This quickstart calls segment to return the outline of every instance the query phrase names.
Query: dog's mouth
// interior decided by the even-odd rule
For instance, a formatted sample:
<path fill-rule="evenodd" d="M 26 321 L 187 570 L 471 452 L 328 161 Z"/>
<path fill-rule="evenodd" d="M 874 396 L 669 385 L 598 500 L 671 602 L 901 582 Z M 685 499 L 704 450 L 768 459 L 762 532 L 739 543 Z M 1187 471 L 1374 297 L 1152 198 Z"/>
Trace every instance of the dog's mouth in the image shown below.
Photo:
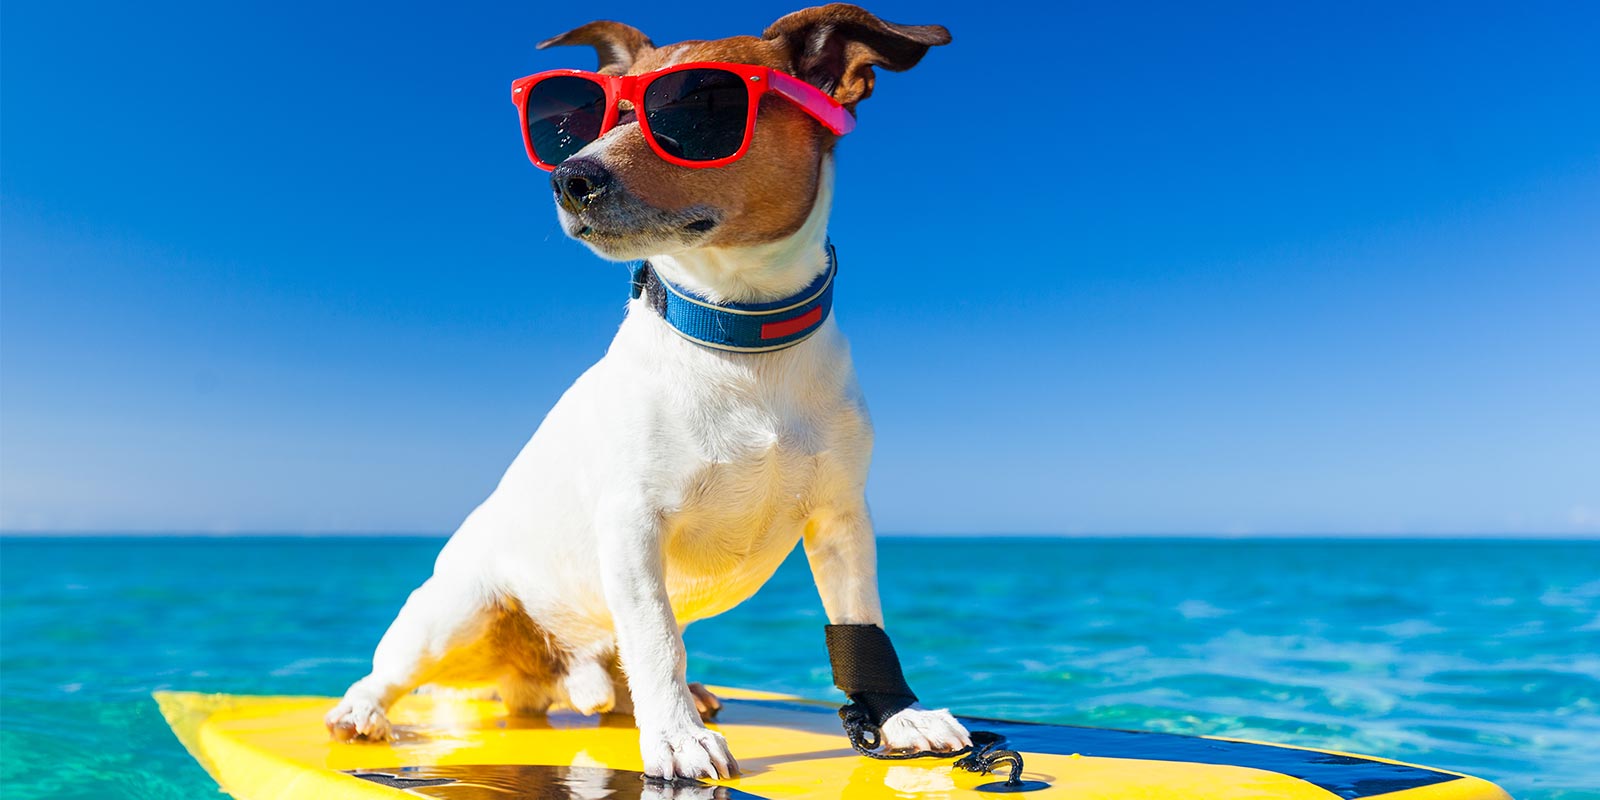
<path fill-rule="evenodd" d="M 676 252 L 702 245 L 722 224 L 722 215 L 717 209 L 702 207 L 674 210 L 659 209 L 636 202 L 593 207 L 574 213 L 558 205 L 557 212 L 564 231 L 568 236 L 584 243 L 603 257 L 615 260 L 631 260 Z"/>
<path fill-rule="evenodd" d="M 628 231 L 599 231 L 592 225 L 580 222 L 569 231 L 569 235 L 580 240 L 601 236 L 615 237 L 629 235 Z M 703 235 L 711 232 L 721 223 L 711 216 L 693 220 L 679 227 L 683 232 L 694 235 Z"/>

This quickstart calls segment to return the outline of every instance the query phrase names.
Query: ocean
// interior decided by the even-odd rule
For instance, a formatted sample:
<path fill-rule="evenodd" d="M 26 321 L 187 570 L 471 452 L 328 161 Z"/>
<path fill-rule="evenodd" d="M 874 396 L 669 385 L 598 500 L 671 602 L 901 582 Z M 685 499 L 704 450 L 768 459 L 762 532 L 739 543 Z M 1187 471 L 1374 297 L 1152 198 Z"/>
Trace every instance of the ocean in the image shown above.
<path fill-rule="evenodd" d="M 879 567 L 888 625 L 913 685 L 926 702 L 984 716 L 1257 739 L 1370 754 L 1465 771 L 1496 781 L 1522 800 L 1600 798 L 1600 542 L 965 538 L 882 539 Z M 375 643 L 409 592 L 428 575 L 441 538 L 40 538 L 0 537 L 0 796 L 9 798 L 214 798 L 217 788 L 170 734 L 149 694 L 155 690 L 336 695 L 363 673 Z M 691 679 L 835 699 L 822 638 L 824 619 L 802 555 L 796 553 L 757 596 L 732 612 L 689 628 Z"/>

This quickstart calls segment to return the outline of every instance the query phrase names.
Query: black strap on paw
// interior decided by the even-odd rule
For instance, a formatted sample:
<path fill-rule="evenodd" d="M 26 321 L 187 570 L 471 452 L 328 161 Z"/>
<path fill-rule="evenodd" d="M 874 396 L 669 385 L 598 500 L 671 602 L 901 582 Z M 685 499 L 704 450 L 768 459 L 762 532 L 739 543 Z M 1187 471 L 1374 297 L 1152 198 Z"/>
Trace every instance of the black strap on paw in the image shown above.
<path fill-rule="evenodd" d="M 1006 741 L 1002 735 L 985 731 L 970 731 L 972 746 L 945 753 L 927 750 L 889 751 L 882 749 L 882 725 L 892 716 L 916 703 L 917 699 L 904 678 L 898 658 L 886 633 L 875 624 L 826 625 L 826 638 L 835 684 L 852 700 L 838 712 L 852 747 L 861 755 L 878 760 L 900 760 L 925 757 L 946 758 L 961 756 L 952 766 L 981 774 L 990 774 L 1001 764 L 1010 764 L 1008 780 L 977 787 L 988 792 L 1023 792 L 1044 788 L 1045 783 L 1022 780 L 1023 762 L 1020 753 L 1002 747 Z"/>
<path fill-rule="evenodd" d="M 882 628 L 871 624 L 826 625 L 826 641 L 835 683 L 849 697 L 853 704 L 861 708 L 874 726 L 880 726 L 893 715 L 917 702 L 917 698 L 904 679 L 900 664 L 891 642 Z"/>

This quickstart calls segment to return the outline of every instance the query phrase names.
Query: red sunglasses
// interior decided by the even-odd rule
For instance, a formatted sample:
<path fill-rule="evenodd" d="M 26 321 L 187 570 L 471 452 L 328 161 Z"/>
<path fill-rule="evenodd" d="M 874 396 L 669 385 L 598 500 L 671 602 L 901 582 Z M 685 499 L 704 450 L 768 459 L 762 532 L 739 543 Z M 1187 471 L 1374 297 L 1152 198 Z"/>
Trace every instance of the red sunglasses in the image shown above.
<path fill-rule="evenodd" d="M 847 134 L 855 125 L 855 118 L 830 96 L 806 82 L 767 67 L 719 62 L 697 62 L 677 65 L 638 75 L 613 76 L 577 70 L 553 70 L 520 78 L 512 84 L 512 98 L 520 113 L 524 141 L 531 162 L 548 171 L 619 124 L 620 102 L 628 102 L 652 151 L 669 163 L 692 168 L 720 167 L 744 157 L 752 141 L 760 97 L 770 92 L 787 99 L 836 135 Z"/>

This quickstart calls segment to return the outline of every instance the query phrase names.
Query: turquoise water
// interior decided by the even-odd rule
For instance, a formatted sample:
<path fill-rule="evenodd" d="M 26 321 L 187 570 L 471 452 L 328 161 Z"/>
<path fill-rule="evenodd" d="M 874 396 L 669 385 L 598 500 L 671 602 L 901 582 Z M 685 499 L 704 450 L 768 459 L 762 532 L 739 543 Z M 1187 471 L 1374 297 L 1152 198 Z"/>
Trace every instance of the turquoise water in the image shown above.
<path fill-rule="evenodd" d="M 1315 541 L 888 539 L 880 548 L 888 620 L 912 683 L 924 698 L 970 714 L 1261 739 L 1368 753 L 1468 771 L 1495 780 L 1524 800 L 1600 796 L 1600 543 Z M 5 797 L 213 798 L 216 788 L 171 737 L 148 694 L 155 690 L 336 694 L 361 673 L 372 647 L 410 589 L 427 576 L 439 539 L 225 539 L 47 540 L 0 538 L 0 793 Z M 819 603 L 798 555 L 750 603 L 689 630 L 692 678 L 832 698 Z"/>

